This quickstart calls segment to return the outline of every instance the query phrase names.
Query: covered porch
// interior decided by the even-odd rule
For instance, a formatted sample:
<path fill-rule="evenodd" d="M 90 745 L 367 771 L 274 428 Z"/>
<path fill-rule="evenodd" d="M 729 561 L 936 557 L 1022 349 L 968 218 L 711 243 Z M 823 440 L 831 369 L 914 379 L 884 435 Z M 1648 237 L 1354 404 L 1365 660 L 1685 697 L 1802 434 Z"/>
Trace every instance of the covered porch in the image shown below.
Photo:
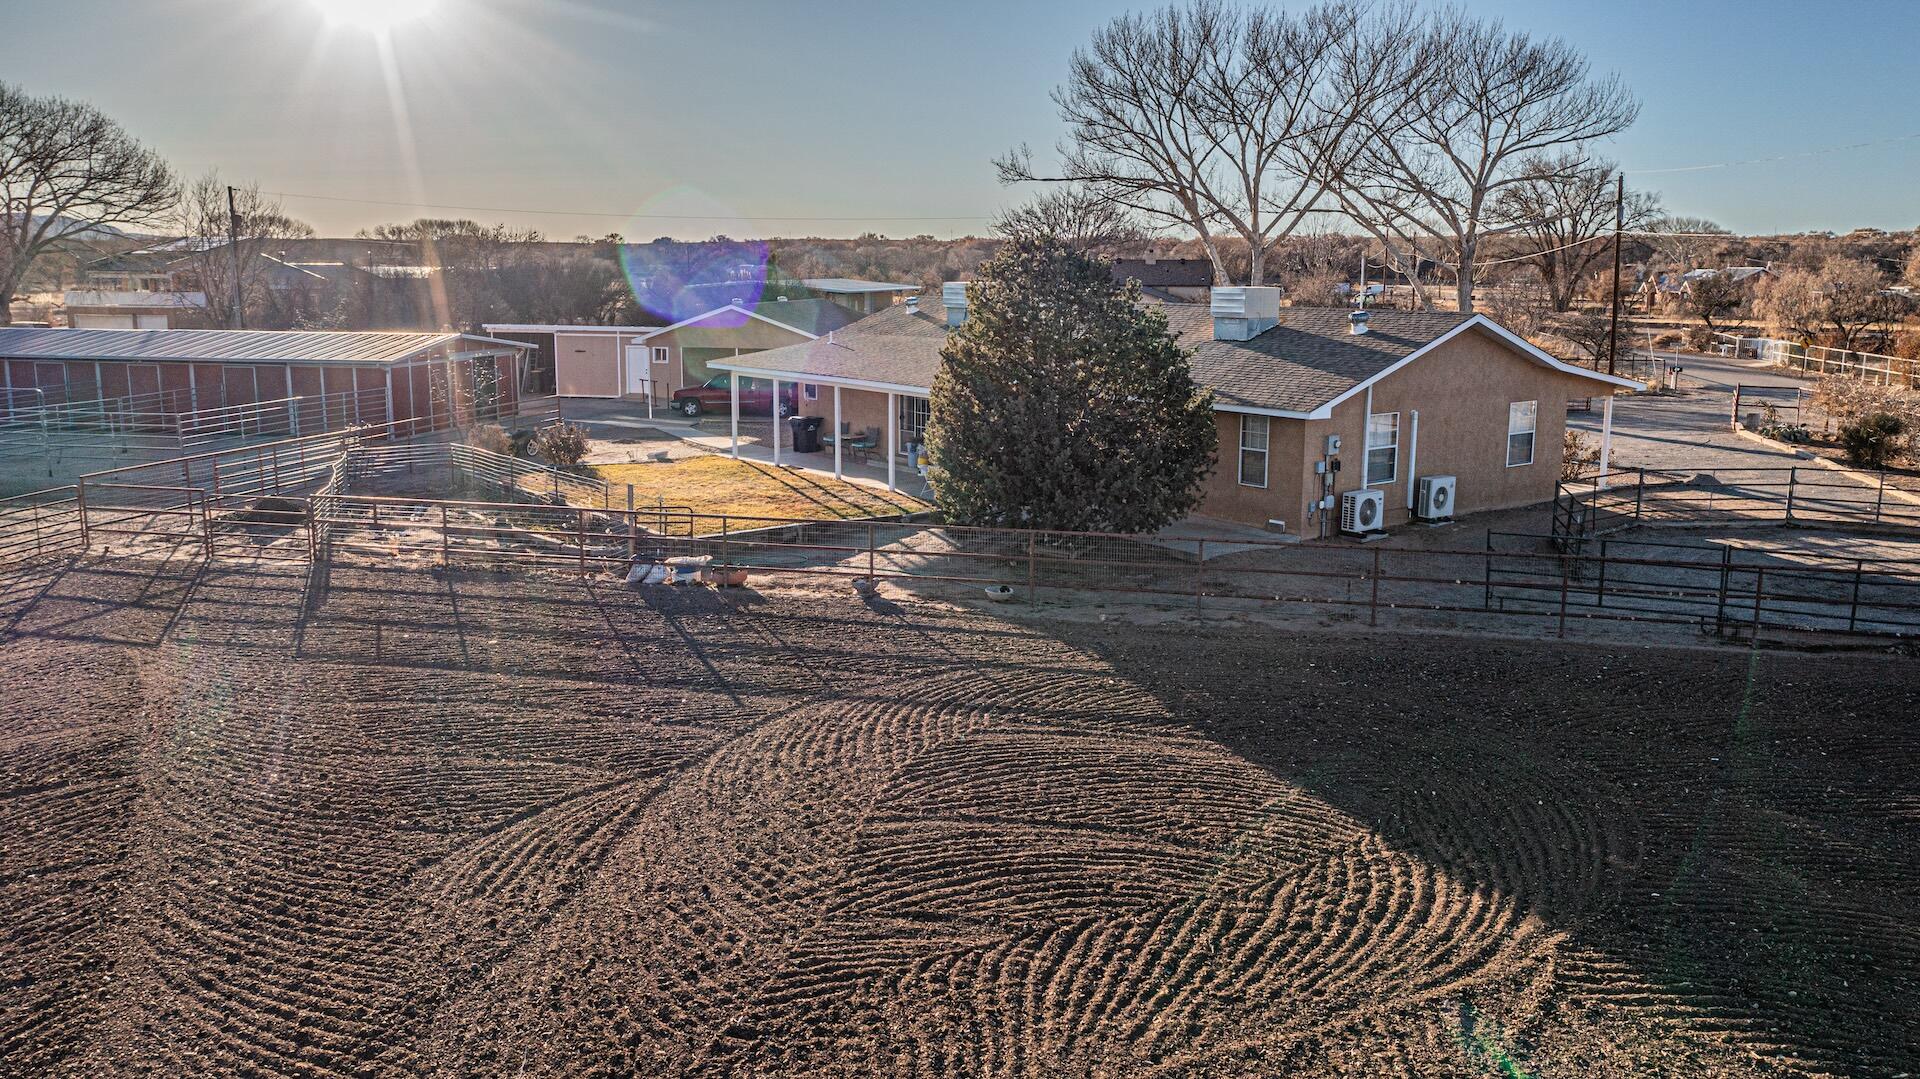
<path fill-rule="evenodd" d="M 841 480 L 854 473 L 883 478 L 888 490 L 926 495 L 923 446 L 928 416 L 929 388 L 832 375 L 804 374 L 752 366 L 749 356 L 711 366 L 733 373 L 727 432 L 728 452 L 737 459 L 743 456 L 743 443 L 760 442 L 758 456 L 778 466 L 817 468 Z M 782 401 L 791 392 L 796 416 L 821 418 L 819 449 L 802 452 L 794 445 L 793 433 L 785 419 L 769 424 L 755 416 L 742 421 L 741 376 L 771 381 L 773 401 Z M 764 430 L 763 440 L 752 437 Z"/>

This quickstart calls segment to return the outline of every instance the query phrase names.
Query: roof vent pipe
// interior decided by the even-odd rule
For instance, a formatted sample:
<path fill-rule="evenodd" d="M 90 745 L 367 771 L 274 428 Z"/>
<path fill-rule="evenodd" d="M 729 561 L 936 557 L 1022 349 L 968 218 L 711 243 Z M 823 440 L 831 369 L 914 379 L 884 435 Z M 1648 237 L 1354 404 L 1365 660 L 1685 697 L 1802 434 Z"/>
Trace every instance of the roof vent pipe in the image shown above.
<path fill-rule="evenodd" d="M 1369 331 L 1368 324 L 1371 313 L 1365 310 L 1357 310 L 1349 313 L 1350 335 L 1366 335 Z"/>
<path fill-rule="evenodd" d="M 942 298 L 945 309 L 947 325 L 951 327 L 963 326 L 967 318 L 967 286 L 965 282 L 947 282 L 942 285 Z"/>
<path fill-rule="evenodd" d="M 1278 325 L 1281 289 L 1269 286 L 1222 286 L 1211 289 L 1210 300 L 1214 339 L 1224 341 L 1247 341 Z"/>

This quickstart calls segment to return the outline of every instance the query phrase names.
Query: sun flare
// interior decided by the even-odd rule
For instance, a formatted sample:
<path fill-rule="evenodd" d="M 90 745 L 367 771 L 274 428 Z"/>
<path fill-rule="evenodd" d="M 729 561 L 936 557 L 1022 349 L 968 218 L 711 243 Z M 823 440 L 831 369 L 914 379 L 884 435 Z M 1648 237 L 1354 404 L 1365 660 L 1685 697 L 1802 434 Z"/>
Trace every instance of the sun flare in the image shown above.
<path fill-rule="evenodd" d="M 431 15 L 438 6 L 438 0 L 314 0 L 330 24 L 353 28 L 376 34 L 384 34 L 402 24 L 419 20 Z"/>

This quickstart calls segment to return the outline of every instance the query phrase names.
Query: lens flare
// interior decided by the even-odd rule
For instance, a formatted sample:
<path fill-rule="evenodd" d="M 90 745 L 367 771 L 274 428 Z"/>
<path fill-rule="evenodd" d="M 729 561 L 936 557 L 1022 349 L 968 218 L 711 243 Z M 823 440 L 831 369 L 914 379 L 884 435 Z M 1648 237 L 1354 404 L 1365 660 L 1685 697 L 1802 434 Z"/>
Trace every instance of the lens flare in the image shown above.
<path fill-rule="evenodd" d="M 629 242 L 620 249 L 622 267 L 638 304 L 652 317 L 674 323 L 736 302 L 749 310 L 765 297 L 769 266 L 769 245 L 763 240 L 738 238 L 764 234 L 764 230 L 704 192 L 683 186 L 658 193 L 641 207 L 623 232 Z M 643 238 L 669 224 L 670 231 L 681 236 L 708 236 L 710 241 L 697 243 L 664 237 L 649 242 Z"/>

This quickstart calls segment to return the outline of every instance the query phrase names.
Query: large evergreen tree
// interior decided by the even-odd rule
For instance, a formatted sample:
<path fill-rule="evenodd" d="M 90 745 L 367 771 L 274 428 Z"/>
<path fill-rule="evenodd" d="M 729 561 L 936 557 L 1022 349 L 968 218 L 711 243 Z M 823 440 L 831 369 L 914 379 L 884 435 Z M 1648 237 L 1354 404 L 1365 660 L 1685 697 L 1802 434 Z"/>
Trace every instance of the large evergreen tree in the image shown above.
<path fill-rule="evenodd" d="M 1047 236 L 1024 236 L 1011 239 L 968 287 L 968 321 L 949 333 L 932 391 L 927 445 L 936 500 L 949 520 L 965 524 L 1132 533 L 1153 530 L 1180 518 L 1197 503 L 1200 482 L 1212 468 L 1216 440 L 1210 395 L 1195 387 L 1187 357 L 1170 332 L 1164 314 L 1140 303 L 1137 285 L 1116 286 L 1108 264 Z"/>

